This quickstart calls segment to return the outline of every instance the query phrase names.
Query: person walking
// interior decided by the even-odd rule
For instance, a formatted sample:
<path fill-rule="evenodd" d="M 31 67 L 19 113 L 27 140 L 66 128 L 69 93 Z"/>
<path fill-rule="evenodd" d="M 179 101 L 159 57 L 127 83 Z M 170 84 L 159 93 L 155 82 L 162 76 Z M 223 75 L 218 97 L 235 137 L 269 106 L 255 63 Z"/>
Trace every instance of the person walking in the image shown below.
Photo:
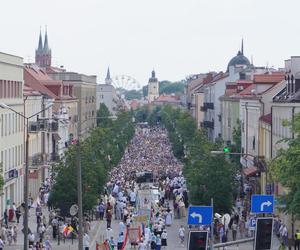
<path fill-rule="evenodd" d="M 97 208 L 98 209 L 99 217 L 100 220 L 103 220 L 105 209 L 105 207 L 103 202 L 102 199 Z"/>
<path fill-rule="evenodd" d="M 0 250 L 4 250 L 4 243 L 1 236 L 0 237 Z"/>
<path fill-rule="evenodd" d="M 232 240 L 235 241 L 236 240 L 237 232 L 237 225 L 236 221 L 234 221 L 231 227 L 232 233 Z"/>
<path fill-rule="evenodd" d="M 90 238 L 88 234 L 86 232 L 83 237 L 83 244 L 84 250 L 89 250 L 90 242 Z"/>
<path fill-rule="evenodd" d="M 185 234 L 185 230 L 182 224 L 179 229 L 179 233 L 178 233 L 180 241 L 180 244 L 183 245 L 184 244 Z"/>
<path fill-rule="evenodd" d="M 118 237 L 117 248 L 119 250 L 121 250 L 123 245 L 124 240 L 124 236 L 123 232 L 120 232 Z"/>
<path fill-rule="evenodd" d="M 49 236 L 47 236 L 45 242 L 45 250 L 52 250 L 52 247 L 51 242 Z"/>
<path fill-rule="evenodd" d="M 13 228 L 13 240 L 16 245 L 17 241 L 18 230 L 16 225 L 14 225 Z"/>
<path fill-rule="evenodd" d="M 167 247 L 167 234 L 166 229 L 164 229 L 161 235 L 161 239 L 162 243 L 161 245 L 163 248 Z"/>
<path fill-rule="evenodd" d="M 21 212 L 20 208 L 17 208 L 16 213 L 15 211 L 16 215 L 17 222 L 19 225 L 19 220 L 21 216 Z"/>
<path fill-rule="evenodd" d="M 294 249 L 296 250 L 300 250 L 300 233 L 298 229 L 297 228 L 295 235 L 295 242 Z"/>
<path fill-rule="evenodd" d="M 158 233 L 156 241 L 156 250 L 161 250 L 162 240 L 160 235 Z"/>
<path fill-rule="evenodd" d="M 5 209 L 4 212 L 4 223 L 7 228 L 8 226 L 8 220 L 7 209 Z"/>

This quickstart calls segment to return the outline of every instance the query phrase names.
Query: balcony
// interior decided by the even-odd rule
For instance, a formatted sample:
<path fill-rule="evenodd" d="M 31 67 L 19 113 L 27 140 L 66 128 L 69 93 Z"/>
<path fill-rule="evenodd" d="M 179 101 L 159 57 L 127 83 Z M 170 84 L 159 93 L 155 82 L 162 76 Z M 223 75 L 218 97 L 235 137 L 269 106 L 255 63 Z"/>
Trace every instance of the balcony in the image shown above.
<path fill-rule="evenodd" d="M 200 109 L 200 111 L 205 112 L 207 111 L 207 107 L 205 106 L 201 106 Z"/>
<path fill-rule="evenodd" d="M 51 161 L 58 161 L 59 159 L 59 155 L 55 152 L 56 153 L 51 153 Z"/>
<path fill-rule="evenodd" d="M 28 132 L 32 133 L 36 133 L 39 132 L 40 126 L 39 128 L 39 123 L 37 122 L 29 122 L 28 127 Z"/>
<path fill-rule="evenodd" d="M 214 103 L 212 102 L 204 102 L 203 105 L 206 109 L 214 109 Z"/>
<path fill-rule="evenodd" d="M 46 131 L 48 128 L 48 122 L 45 120 L 40 120 L 38 121 L 39 131 Z"/>
<path fill-rule="evenodd" d="M 17 169 L 15 168 L 13 169 L 12 169 L 4 173 L 4 181 L 7 182 L 13 179 L 18 177 L 19 174 Z"/>
<path fill-rule="evenodd" d="M 59 125 L 58 127 L 58 121 L 53 121 L 49 123 L 48 126 L 48 131 L 51 132 L 57 132 L 58 130 Z"/>
<path fill-rule="evenodd" d="M 30 156 L 28 157 L 29 165 L 30 166 L 37 166 L 42 164 L 43 162 L 43 157 L 41 153 L 39 153 L 32 156 Z"/>
<path fill-rule="evenodd" d="M 214 122 L 210 121 L 205 121 L 202 123 L 202 127 L 207 128 L 213 129 L 214 127 Z"/>

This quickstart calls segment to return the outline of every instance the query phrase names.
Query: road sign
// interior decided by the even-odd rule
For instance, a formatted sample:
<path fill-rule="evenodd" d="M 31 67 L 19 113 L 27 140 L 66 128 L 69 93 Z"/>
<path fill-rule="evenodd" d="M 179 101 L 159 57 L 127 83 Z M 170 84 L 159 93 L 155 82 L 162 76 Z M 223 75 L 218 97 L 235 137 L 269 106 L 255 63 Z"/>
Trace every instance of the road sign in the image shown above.
<path fill-rule="evenodd" d="M 191 231 L 189 232 L 188 245 L 188 250 L 206 250 L 208 245 L 208 232 L 206 231 Z"/>
<path fill-rule="evenodd" d="M 70 209 L 70 214 L 71 216 L 75 216 L 78 212 L 78 208 L 79 209 L 77 205 L 75 204 L 71 206 Z"/>
<path fill-rule="evenodd" d="M 191 225 L 209 225 L 212 223 L 213 209 L 211 206 L 189 206 L 188 213 L 188 224 Z"/>
<path fill-rule="evenodd" d="M 254 231 L 256 227 L 256 218 L 252 217 L 251 216 L 250 221 L 249 230 Z"/>
<path fill-rule="evenodd" d="M 252 195 L 251 206 L 251 212 L 254 213 L 273 213 L 274 207 L 274 196 L 272 195 Z"/>
<path fill-rule="evenodd" d="M 255 250 L 267 250 L 272 249 L 272 242 L 273 222 L 273 218 L 269 218 L 264 217 L 260 218 L 257 218 L 256 229 L 255 238 L 255 242 L 254 247 L 255 245 Z"/>

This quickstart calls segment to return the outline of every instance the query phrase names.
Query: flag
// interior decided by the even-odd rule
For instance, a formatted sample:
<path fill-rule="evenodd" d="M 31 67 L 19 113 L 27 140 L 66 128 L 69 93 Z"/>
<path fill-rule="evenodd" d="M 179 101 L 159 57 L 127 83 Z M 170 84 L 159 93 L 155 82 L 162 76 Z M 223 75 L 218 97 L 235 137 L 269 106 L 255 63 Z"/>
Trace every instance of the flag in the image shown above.
<path fill-rule="evenodd" d="M 66 238 L 71 232 L 75 231 L 74 230 L 72 226 L 65 226 L 63 230 L 63 234 Z"/>

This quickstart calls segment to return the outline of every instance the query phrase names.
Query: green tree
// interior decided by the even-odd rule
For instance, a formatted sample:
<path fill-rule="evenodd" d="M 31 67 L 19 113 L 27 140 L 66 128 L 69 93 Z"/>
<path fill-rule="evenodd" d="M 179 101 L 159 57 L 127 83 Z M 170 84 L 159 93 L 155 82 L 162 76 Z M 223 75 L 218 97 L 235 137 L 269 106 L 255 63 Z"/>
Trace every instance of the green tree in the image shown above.
<path fill-rule="evenodd" d="M 137 99 L 141 99 L 142 97 L 142 91 L 140 90 L 128 90 L 130 91 L 126 91 L 125 94 L 125 98 L 128 100 Z"/>
<path fill-rule="evenodd" d="M 105 104 L 104 103 L 100 103 L 100 106 L 98 111 L 97 112 L 97 126 L 106 127 L 111 125 L 111 115 L 109 110 Z"/>
<path fill-rule="evenodd" d="M 115 121 L 103 124 L 91 131 L 91 135 L 86 139 L 80 143 L 80 155 L 82 171 L 83 206 L 84 211 L 92 209 L 95 204 L 107 181 L 108 172 L 109 172 L 111 168 L 116 166 L 120 160 L 126 147 L 133 136 L 134 132 L 134 128 L 131 120 L 131 116 L 127 113 L 120 113 Z M 55 182 L 51 191 L 49 199 L 49 203 L 55 207 L 60 208 L 63 214 L 67 214 L 71 205 L 77 203 L 77 181 L 76 177 L 77 145 L 73 145 L 69 147 L 64 156 L 58 163 L 53 166 L 53 175 Z"/>
<path fill-rule="evenodd" d="M 190 114 L 179 109 L 175 109 L 170 106 L 166 105 L 159 112 L 162 124 L 167 128 L 174 155 L 184 162 L 184 166 L 183 171 L 186 178 L 189 190 L 191 204 L 210 205 L 210 199 L 214 197 L 214 210 L 221 213 L 231 211 L 236 184 L 234 180 L 236 171 L 232 164 L 223 155 L 213 156 L 209 153 L 213 150 L 219 149 L 224 144 L 209 142 L 205 130 L 198 130 L 194 119 Z"/>
<path fill-rule="evenodd" d="M 241 152 L 241 125 L 240 120 L 237 120 L 237 124 L 236 127 L 233 128 L 233 132 L 232 134 L 233 138 L 233 142 L 230 146 L 229 144 L 230 152 L 242 153 Z M 237 169 L 241 166 L 240 160 L 240 156 L 238 155 L 230 155 L 230 158 L 232 162 L 236 165 Z"/>
<path fill-rule="evenodd" d="M 289 126 L 295 137 L 287 139 L 281 142 L 286 142 L 289 147 L 285 149 L 281 149 L 277 152 L 277 156 L 271 163 L 271 169 L 273 177 L 285 187 L 289 190 L 285 196 L 280 198 L 285 199 L 286 205 L 285 210 L 287 213 L 295 215 L 298 218 L 300 218 L 300 113 L 295 115 L 293 122 L 285 122 L 285 125 Z"/>

